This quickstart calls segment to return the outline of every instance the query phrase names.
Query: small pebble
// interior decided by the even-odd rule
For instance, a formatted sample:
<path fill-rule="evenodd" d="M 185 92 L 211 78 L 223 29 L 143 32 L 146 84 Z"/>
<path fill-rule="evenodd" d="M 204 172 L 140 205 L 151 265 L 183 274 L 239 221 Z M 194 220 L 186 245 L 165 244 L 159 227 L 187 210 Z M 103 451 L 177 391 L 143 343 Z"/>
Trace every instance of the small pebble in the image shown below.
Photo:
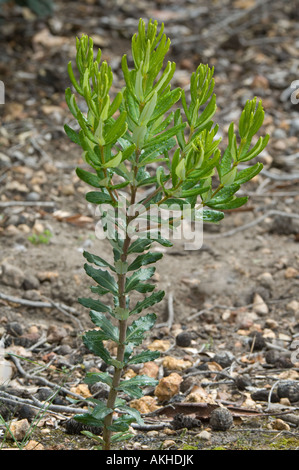
<path fill-rule="evenodd" d="M 173 440 L 165 440 L 162 445 L 163 449 L 165 449 L 176 445 L 176 442 Z"/>
<path fill-rule="evenodd" d="M 1 267 L 2 269 L 1 281 L 0 282 L 6 285 L 11 287 L 20 288 L 24 282 L 25 276 L 24 272 L 19 268 L 15 266 L 8 263 L 3 263 Z"/>
<path fill-rule="evenodd" d="M 18 337 L 22 335 L 23 333 L 23 329 L 21 324 L 15 321 L 11 322 L 7 325 L 7 333 L 15 337 Z"/>
<path fill-rule="evenodd" d="M 254 332 L 251 332 L 249 336 L 250 336 L 249 343 L 250 349 L 252 349 L 252 351 L 260 351 L 266 347 L 266 342 L 261 333 L 256 331 L 252 331 Z"/>
<path fill-rule="evenodd" d="M 24 290 L 38 290 L 40 285 L 40 283 L 36 276 L 35 276 L 32 274 L 26 274 L 26 278 L 25 278 L 22 286 Z"/>
<path fill-rule="evenodd" d="M 269 397 L 269 390 L 267 389 L 258 389 L 251 394 L 251 398 L 255 401 L 258 401 L 267 402 Z M 279 402 L 279 398 L 275 392 L 271 393 L 271 402 L 273 403 L 277 403 Z"/>
<path fill-rule="evenodd" d="M 54 392 L 51 388 L 47 387 L 42 387 L 38 389 L 36 396 L 39 401 L 47 401 L 52 395 L 53 397 Z"/>
<path fill-rule="evenodd" d="M 16 421 L 12 421 L 9 427 L 10 432 L 7 433 L 7 438 L 12 439 L 14 438 L 18 441 L 22 441 L 25 437 L 29 430 L 30 426 L 30 425 L 27 419 L 23 419 Z"/>
<path fill-rule="evenodd" d="M 287 398 L 289 399 L 291 403 L 299 401 L 299 382 L 295 381 L 287 381 L 285 382 L 279 383 L 277 389 L 277 394 L 279 398 Z"/>
<path fill-rule="evenodd" d="M 235 357 L 231 352 L 227 351 L 219 353 L 218 353 L 214 356 L 213 361 L 217 363 L 222 367 L 225 368 L 229 367 L 232 363 L 234 361 Z"/>
<path fill-rule="evenodd" d="M 231 413 L 228 409 L 223 407 L 218 407 L 220 408 L 217 408 L 211 412 L 210 422 L 210 426 L 211 426 L 213 430 L 225 431 L 229 429 L 233 424 L 233 417 Z"/>
<path fill-rule="evenodd" d="M 205 430 L 202 431 L 194 437 L 196 438 L 204 440 L 210 440 L 211 438 L 211 433 Z"/>
<path fill-rule="evenodd" d="M 239 390 L 242 391 L 246 390 L 248 387 L 252 386 L 252 383 L 250 377 L 247 375 L 236 376 L 235 383 L 236 385 Z"/>
<path fill-rule="evenodd" d="M 26 200 L 29 201 L 33 202 L 41 200 L 40 199 L 40 194 L 36 192 L 33 191 L 33 192 L 28 193 L 26 196 Z"/>
<path fill-rule="evenodd" d="M 269 310 L 267 305 L 264 300 L 260 295 L 256 293 L 254 296 L 253 303 L 253 311 L 259 315 L 264 315 L 269 313 Z"/>
<path fill-rule="evenodd" d="M 273 422 L 272 427 L 274 429 L 283 431 L 282 430 L 290 431 L 291 428 L 290 428 L 289 424 L 284 421 L 281 419 L 277 419 Z"/>
<path fill-rule="evenodd" d="M 192 344 L 191 343 L 192 338 L 190 333 L 188 332 L 180 332 L 176 337 L 176 345 L 180 347 L 188 347 Z"/>
<path fill-rule="evenodd" d="M 35 418 L 37 414 L 37 410 L 36 410 L 30 406 L 26 405 L 23 405 L 19 408 L 18 413 L 19 418 L 23 419 L 27 419 L 30 422 Z"/>

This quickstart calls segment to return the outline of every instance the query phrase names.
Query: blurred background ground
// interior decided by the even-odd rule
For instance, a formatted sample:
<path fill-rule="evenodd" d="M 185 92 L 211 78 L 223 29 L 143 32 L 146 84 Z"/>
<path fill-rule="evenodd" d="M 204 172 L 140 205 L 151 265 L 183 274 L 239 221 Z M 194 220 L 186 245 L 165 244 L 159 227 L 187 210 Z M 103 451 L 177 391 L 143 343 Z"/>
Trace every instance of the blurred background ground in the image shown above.
<path fill-rule="evenodd" d="M 112 68 L 115 80 L 112 91 L 116 93 L 123 85 L 120 62 L 123 53 L 130 55 L 130 39 L 137 29 L 139 18 L 154 19 L 165 23 L 165 32 L 171 39 L 169 58 L 178 64 L 173 83 L 188 90 L 190 75 L 201 62 L 215 67 L 215 89 L 218 107 L 215 119 L 220 125 L 225 146 L 227 129 L 231 121 L 237 122 L 246 100 L 256 96 L 264 101 L 265 120 L 261 133 L 271 135 L 270 143 L 259 159 L 264 163 L 264 171 L 242 190 L 251 197 L 242 210 L 227 213 L 220 226 L 204 226 L 204 246 L 198 251 L 185 251 L 182 242 L 176 241 L 158 266 L 155 283 L 166 291 L 165 300 L 157 306 L 158 322 L 167 325 L 155 330 L 148 342 L 158 339 L 174 345 L 177 334 L 184 330 L 192 335 L 191 351 L 173 347 L 171 355 L 180 357 L 188 354 L 201 363 L 203 350 L 208 351 L 210 361 L 218 351 L 232 353 L 239 375 L 251 363 L 254 375 L 270 366 L 272 374 L 284 373 L 298 384 L 298 364 L 288 361 L 298 335 L 299 303 L 299 214 L 298 210 L 299 194 L 299 107 L 297 93 L 299 86 L 299 11 L 297 1 L 219 0 L 141 1 L 123 0 L 56 1 L 52 14 L 43 18 L 36 16 L 29 8 L 9 2 L 0 6 L 0 79 L 5 85 L 5 105 L 0 105 L 0 335 L 6 340 L 5 347 L 25 348 L 17 351 L 21 356 L 45 334 L 46 342 L 35 350 L 34 359 L 45 364 L 51 360 L 44 354 L 52 352 L 51 367 L 61 367 L 53 349 L 64 344 L 79 352 L 63 356 L 64 366 L 80 364 L 84 358 L 78 333 L 89 325 L 88 312 L 78 305 L 77 297 L 88 295 L 89 282 L 83 270 L 83 249 L 104 254 L 107 249 L 105 241 L 96 239 L 94 208 L 88 206 L 84 198 L 87 188 L 76 176 L 74 169 L 82 163 L 80 150 L 65 136 L 63 125 L 74 123 L 64 100 L 64 90 L 69 86 L 67 63 L 75 60 L 75 38 L 83 33 L 90 35 Z M 258 332 L 264 341 L 261 351 L 254 352 L 250 338 Z M 268 351 L 276 351 L 279 359 L 288 358 L 279 365 L 265 360 Z M 83 375 L 71 377 L 77 386 L 83 380 Z M 37 307 L 39 301 L 49 303 L 47 308 Z M 11 298 L 28 301 L 28 305 L 19 304 Z M 59 303 L 62 309 L 54 308 L 52 302 Z M 19 333 L 10 327 L 19 324 Z M 14 370 L 13 381 L 20 372 Z M 273 383 L 265 379 L 268 389 Z"/>

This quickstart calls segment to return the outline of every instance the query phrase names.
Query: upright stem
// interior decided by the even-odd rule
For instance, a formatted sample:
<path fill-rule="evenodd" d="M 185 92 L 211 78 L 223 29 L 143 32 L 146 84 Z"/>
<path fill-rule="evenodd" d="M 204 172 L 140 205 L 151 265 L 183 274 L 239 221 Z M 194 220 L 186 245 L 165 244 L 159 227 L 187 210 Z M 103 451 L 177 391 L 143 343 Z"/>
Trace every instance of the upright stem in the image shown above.
<path fill-rule="evenodd" d="M 117 388 L 120 382 L 123 367 L 119 366 L 114 368 L 114 373 L 112 381 L 112 385 L 108 394 L 107 407 L 114 410 L 116 398 L 117 398 Z M 127 320 L 119 320 L 119 340 L 116 359 L 121 364 L 124 359 L 127 324 Z M 113 416 L 113 412 L 112 412 L 106 416 L 104 421 L 103 438 L 104 443 L 103 446 L 103 450 L 110 450 L 111 442 L 111 431 L 107 428 L 112 425 Z M 125 309 L 126 307 L 125 286 L 126 274 L 118 274 L 118 290 L 119 306 Z M 127 235 L 124 243 L 122 256 L 121 259 L 124 263 L 127 258 L 127 253 L 130 243 L 130 237 Z"/>
<path fill-rule="evenodd" d="M 127 320 L 119 320 L 119 343 L 118 343 L 116 360 L 119 361 L 119 367 L 115 367 L 112 382 L 107 401 L 107 407 L 114 410 L 116 398 L 117 398 L 117 389 L 119 385 L 123 369 L 121 365 L 124 359 L 125 347 L 127 324 Z M 112 412 L 106 416 L 104 421 L 103 436 L 103 450 L 110 450 L 111 444 L 111 436 L 112 432 L 108 429 L 111 425 L 113 420 L 113 412 Z M 125 280 L 126 282 L 126 273 L 122 274 L 118 274 L 118 293 L 119 307 L 126 309 Z M 127 232 L 123 247 L 123 251 L 121 257 L 121 262 L 126 262 L 131 239 Z M 131 205 L 135 204 L 137 188 L 132 185 L 131 188 Z M 127 219 L 127 227 L 131 219 L 135 217 L 129 216 Z M 136 163 L 134 174 L 135 178 L 137 173 L 137 165 Z M 136 151 L 137 163 L 140 153 Z"/>

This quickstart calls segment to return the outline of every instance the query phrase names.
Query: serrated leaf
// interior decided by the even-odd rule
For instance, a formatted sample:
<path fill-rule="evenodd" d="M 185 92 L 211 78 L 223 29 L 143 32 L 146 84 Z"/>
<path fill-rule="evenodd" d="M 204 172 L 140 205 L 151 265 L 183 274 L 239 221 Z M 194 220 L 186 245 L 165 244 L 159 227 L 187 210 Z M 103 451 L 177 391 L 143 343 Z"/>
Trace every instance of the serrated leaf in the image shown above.
<path fill-rule="evenodd" d="M 155 263 L 163 257 L 163 253 L 152 253 L 150 252 L 139 256 L 129 265 L 128 270 L 128 271 L 132 271 L 138 269 L 143 266 L 150 264 Z"/>
<path fill-rule="evenodd" d="M 73 416 L 75 417 L 73 418 L 77 421 L 87 425 L 92 426 L 102 427 L 104 418 L 109 414 L 113 412 L 113 410 L 109 408 L 102 402 L 98 402 L 98 404 L 96 405 L 91 413 L 85 413 Z"/>
<path fill-rule="evenodd" d="M 112 378 L 108 373 L 102 372 L 96 372 L 98 373 L 92 372 L 87 372 L 86 376 L 84 380 L 84 383 L 91 385 L 100 382 L 104 383 L 110 386 L 112 385 Z"/>
<path fill-rule="evenodd" d="M 125 292 L 127 293 L 132 290 L 138 290 L 139 292 L 143 292 L 140 290 L 140 283 L 147 280 L 151 278 L 155 272 L 155 267 L 150 267 L 152 268 L 142 268 L 136 271 L 130 276 L 126 278 Z"/>
<path fill-rule="evenodd" d="M 134 417 L 134 421 L 141 425 L 145 424 L 144 423 L 144 421 L 141 417 L 140 412 L 136 409 L 135 408 L 124 405 L 122 405 L 117 407 L 117 410 L 123 411 L 130 416 Z"/>
<path fill-rule="evenodd" d="M 92 310 L 90 313 L 90 317 L 93 323 L 98 327 L 100 327 L 105 336 L 105 339 L 109 339 L 117 343 L 118 343 L 119 339 L 119 331 L 117 327 L 113 325 L 105 315 L 99 312 L 95 311 Z"/>
<path fill-rule="evenodd" d="M 137 314 L 141 312 L 143 310 L 155 304 L 160 302 L 163 298 L 166 292 L 162 291 L 157 291 L 159 292 L 155 292 L 141 301 L 137 302 L 133 310 L 131 310 L 130 315 Z"/>
<path fill-rule="evenodd" d="M 149 248 L 153 242 L 154 241 L 147 238 L 138 238 L 131 244 L 128 250 L 128 254 L 135 253 L 143 253 L 145 249 Z"/>
<path fill-rule="evenodd" d="M 103 343 L 101 331 L 94 330 L 90 330 L 85 333 L 83 337 L 83 341 L 86 347 L 97 356 L 101 357 L 106 364 L 110 364 L 111 358 L 110 354 L 107 349 L 103 346 Z"/>
<path fill-rule="evenodd" d="M 93 279 L 103 288 L 116 295 L 118 294 L 118 287 L 116 282 L 114 278 L 108 271 L 104 271 L 100 269 L 96 269 L 89 265 L 85 263 L 84 268 L 88 276 L 89 276 Z"/>
<path fill-rule="evenodd" d="M 150 313 L 135 320 L 131 325 L 127 327 L 126 338 L 126 344 L 130 343 L 135 345 L 139 345 L 143 341 L 145 332 L 150 330 L 154 325 L 156 320 L 156 316 L 154 313 Z"/>
<path fill-rule="evenodd" d="M 113 432 L 124 432 L 128 430 L 131 423 L 135 421 L 135 419 L 133 416 L 127 415 L 123 415 L 113 421 L 113 423 L 109 426 L 108 427 L 109 430 Z"/>
<path fill-rule="evenodd" d="M 115 269 L 112 265 L 102 258 L 97 255 L 92 254 L 84 250 L 83 255 L 88 262 L 100 267 L 108 267 L 113 271 L 115 271 Z"/>
<path fill-rule="evenodd" d="M 82 414 L 74 415 L 73 419 L 74 418 L 77 421 L 85 425 L 99 427 L 99 428 L 103 427 L 104 423 L 104 418 L 102 419 L 100 419 L 93 417 L 91 413 L 84 413 Z"/>
<path fill-rule="evenodd" d="M 100 300 L 96 299 L 97 300 L 90 298 L 78 298 L 78 302 L 85 307 L 98 312 L 106 312 L 111 313 L 111 307 L 101 302 Z"/>
<path fill-rule="evenodd" d="M 128 380 L 124 380 L 118 385 L 117 389 L 124 392 L 133 398 L 141 398 L 143 394 L 140 388 L 138 387 L 151 386 L 156 386 L 158 382 L 158 381 L 154 379 L 144 375 L 138 375 Z"/>
<path fill-rule="evenodd" d="M 153 361 L 159 357 L 160 356 L 160 352 L 158 351 L 145 351 L 141 353 L 134 356 L 126 362 L 128 363 L 126 364 L 134 364 L 143 363 L 151 361 Z"/>

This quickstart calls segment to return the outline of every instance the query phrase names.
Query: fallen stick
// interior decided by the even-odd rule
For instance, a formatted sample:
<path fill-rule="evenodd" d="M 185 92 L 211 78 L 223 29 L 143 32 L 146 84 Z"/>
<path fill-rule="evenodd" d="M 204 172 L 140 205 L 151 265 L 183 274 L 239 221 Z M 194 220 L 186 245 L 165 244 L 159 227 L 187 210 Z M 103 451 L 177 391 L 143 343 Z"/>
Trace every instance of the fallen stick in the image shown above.
<path fill-rule="evenodd" d="M 10 302 L 26 306 L 41 308 L 47 308 L 58 307 L 63 308 L 63 309 L 72 313 L 77 313 L 76 309 L 73 308 L 66 305 L 50 301 L 48 302 L 39 301 L 35 301 L 19 298 L 12 296 L 4 294 L 0 292 L 0 299 L 9 301 Z"/>
<path fill-rule="evenodd" d="M 83 327 L 79 319 L 69 313 L 73 314 L 77 313 L 76 309 L 63 304 L 57 303 L 48 298 L 48 302 L 40 301 L 33 301 L 12 296 L 0 293 L 0 299 L 9 301 L 10 302 L 30 307 L 41 308 L 55 308 L 61 312 L 65 315 L 69 317 L 77 323 L 81 331 L 83 331 Z"/>
<path fill-rule="evenodd" d="M 234 235 L 239 232 L 246 230 L 253 227 L 261 222 L 267 218 L 272 216 L 274 215 L 278 215 L 284 217 L 299 219 L 299 214 L 291 213 L 275 210 L 274 209 L 267 212 L 261 216 L 254 220 L 250 222 L 239 227 L 233 229 L 226 232 L 221 233 L 207 236 L 208 239 L 216 239 L 224 237 L 226 237 Z"/>
<path fill-rule="evenodd" d="M 0 202 L 0 208 L 4 208 L 16 206 L 23 206 L 28 207 L 33 206 L 50 207 L 54 207 L 55 205 L 55 203 L 50 201 L 6 201 L 4 202 Z"/>
<path fill-rule="evenodd" d="M 87 400 L 86 398 L 76 393 L 72 392 L 64 387 L 60 385 L 53 383 L 42 377 L 40 377 L 34 376 L 26 372 L 21 365 L 20 361 L 19 360 L 16 356 L 11 353 L 8 353 L 9 357 L 12 359 L 18 370 L 21 375 L 31 381 L 35 381 L 58 390 L 61 391 L 67 395 L 71 395 L 76 398 L 82 401 L 86 402 Z"/>

